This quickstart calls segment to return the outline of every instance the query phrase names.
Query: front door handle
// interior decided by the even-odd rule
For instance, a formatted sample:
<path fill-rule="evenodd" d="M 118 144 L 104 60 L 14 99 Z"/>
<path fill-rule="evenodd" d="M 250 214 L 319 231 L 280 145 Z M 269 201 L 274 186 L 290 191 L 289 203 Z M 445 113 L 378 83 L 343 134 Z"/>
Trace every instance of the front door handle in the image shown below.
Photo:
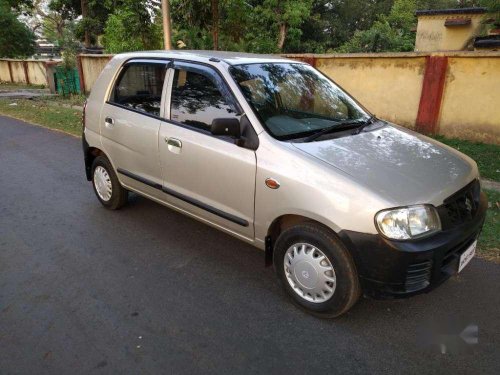
<path fill-rule="evenodd" d="M 167 143 L 167 147 L 169 151 L 174 153 L 176 154 L 180 154 L 182 147 L 182 143 L 179 139 L 173 138 L 165 138 L 165 142 Z"/>
<path fill-rule="evenodd" d="M 114 125 L 114 119 L 110 117 L 106 117 L 105 120 L 105 126 L 109 128 L 112 128 Z"/>

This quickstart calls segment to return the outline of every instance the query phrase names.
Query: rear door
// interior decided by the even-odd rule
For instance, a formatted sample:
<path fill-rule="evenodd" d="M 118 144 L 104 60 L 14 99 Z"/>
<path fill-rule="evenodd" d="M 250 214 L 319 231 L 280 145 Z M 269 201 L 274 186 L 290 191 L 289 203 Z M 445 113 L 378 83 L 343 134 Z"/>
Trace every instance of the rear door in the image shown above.
<path fill-rule="evenodd" d="M 236 234 L 252 239 L 254 235 L 254 203 L 256 160 L 255 151 L 235 145 L 235 140 L 227 137 L 215 137 L 210 132 L 211 121 L 216 118 L 240 117 L 237 103 L 220 75 L 210 67 L 196 64 L 175 62 L 174 68 L 169 70 L 169 89 L 167 94 L 165 115 L 166 121 L 162 123 L 160 131 L 160 156 L 163 175 L 163 187 L 168 197 L 169 202 L 182 209 Z"/>
<path fill-rule="evenodd" d="M 158 135 L 161 123 L 162 109 L 162 95 L 167 65 L 167 61 L 149 60 L 133 60 L 123 66 L 115 81 L 108 100 L 104 105 L 101 115 L 101 136 L 103 149 L 109 157 L 120 177 L 128 186 L 140 189 L 145 188 L 141 180 L 161 186 L 162 179 L 158 154 Z"/>

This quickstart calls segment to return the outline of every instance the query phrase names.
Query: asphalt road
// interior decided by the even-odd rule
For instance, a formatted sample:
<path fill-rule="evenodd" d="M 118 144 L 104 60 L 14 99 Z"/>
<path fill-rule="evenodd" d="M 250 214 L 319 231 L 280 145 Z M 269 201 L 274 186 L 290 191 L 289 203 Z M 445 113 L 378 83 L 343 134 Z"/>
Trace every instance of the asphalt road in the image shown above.
<path fill-rule="evenodd" d="M 264 268 L 263 253 L 218 231 L 143 198 L 134 196 L 126 208 L 112 213 L 100 206 L 89 183 L 85 180 L 80 139 L 0 116 L 0 373 L 44 374 L 85 373 L 276 373 L 281 374 L 328 373 L 500 373 L 500 266 L 475 258 L 459 277 L 455 277 L 431 293 L 405 300 L 387 301 L 362 300 L 346 315 L 334 321 L 321 320 L 307 315 L 291 305 L 275 281 L 272 269 Z M 457 334 L 469 325 L 472 332 L 478 327 L 478 344 L 466 344 Z"/>

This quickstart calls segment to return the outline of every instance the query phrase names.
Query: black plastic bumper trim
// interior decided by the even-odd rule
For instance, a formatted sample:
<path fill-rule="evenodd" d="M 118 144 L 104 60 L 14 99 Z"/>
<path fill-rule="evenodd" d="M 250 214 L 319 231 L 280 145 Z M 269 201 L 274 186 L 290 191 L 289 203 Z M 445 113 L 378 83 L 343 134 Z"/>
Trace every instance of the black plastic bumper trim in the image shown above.
<path fill-rule="evenodd" d="M 83 150 L 85 167 L 86 177 L 88 181 L 91 181 L 92 177 L 92 173 L 91 169 L 92 165 L 90 156 L 89 151 L 89 145 L 86 139 L 84 131 L 82 134 L 82 146 Z"/>
<path fill-rule="evenodd" d="M 117 171 L 121 174 L 145 184 L 152 187 L 162 191 L 167 194 L 211 213 L 218 216 L 242 226 L 246 227 L 250 226 L 248 221 L 233 215 L 197 200 L 173 190 L 165 187 L 163 187 L 159 184 L 144 178 L 131 172 L 118 168 Z"/>
<path fill-rule="evenodd" d="M 487 200 L 485 194 L 481 193 L 479 206 L 477 212 L 472 220 L 446 230 L 441 231 L 429 237 L 407 241 L 394 241 L 384 238 L 378 234 L 370 234 L 345 230 L 338 232 L 339 236 L 353 257 L 365 295 L 377 298 L 399 298 L 427 292 L 433 289 L 457 272 L 459 256 L 479 237 L 486 216 Z M 431 262 L 432 266 L 430 272 L 428 285 L 423 285 L 418 290 L 407 287 L 408 271 L 414 265 L 423 262 Z"/>

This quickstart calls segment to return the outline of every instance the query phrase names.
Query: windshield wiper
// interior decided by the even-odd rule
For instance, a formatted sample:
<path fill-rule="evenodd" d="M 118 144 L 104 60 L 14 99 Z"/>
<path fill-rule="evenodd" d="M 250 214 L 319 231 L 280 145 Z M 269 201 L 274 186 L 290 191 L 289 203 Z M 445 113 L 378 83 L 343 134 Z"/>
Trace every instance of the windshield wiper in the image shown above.
<path fill-rule="evenodd" d="M 304 138 L 303 142 L 310 142 L 326 134 L 333 132 L 345 130 L 349 129 L 353 127 L 359 126 L 359 128 L 364 127 L 372 123 L 374 116 L 372 116 L 366 120 L 357 120 L 341 122 L 329 127 L 323 129 L 305 138 Z"/>
<path fill-rule="evenodd" d="M 370 125 L 374 123 L 377 119 L 374 115 L 371 115 L 366 121 L 359 126 L 353 134 L 355 134 L 355 135 L 360 133 L 364 130 L 363 129 Z"/>

